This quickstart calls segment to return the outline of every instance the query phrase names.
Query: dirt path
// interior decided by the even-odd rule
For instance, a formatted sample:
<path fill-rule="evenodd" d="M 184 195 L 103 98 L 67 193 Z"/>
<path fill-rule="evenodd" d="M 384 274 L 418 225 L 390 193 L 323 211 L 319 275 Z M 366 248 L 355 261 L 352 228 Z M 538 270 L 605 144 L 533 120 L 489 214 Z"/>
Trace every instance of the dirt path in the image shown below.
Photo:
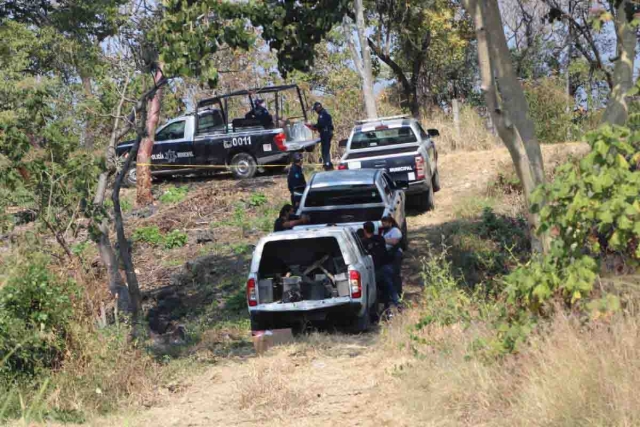
<path fill-rule="evenodd" d="M 393 392 L 403 385 L 396 374 L 404 361 L 389 357 L 390 349 L 401 344 L 392 340 L 404 333 L 403 319 L 397 319 L 393 325 L 362 336 L 347 336 L 339 334 L 314 334 L 301 338 L 294 344 L 273 349 L 263 356 L 227 360 L 183 381 L 179 391 L 174 393 L 164 390 L 152 408 L 135 413 L 123 414 L 91 422 L 98 426 L 116 425 L 165 427 L 170 426 L 277 426 L 281 425 L 328 426 L 356 425 L 361 426 L 395 426 L 414 425 L 411 414 Z M 440 167 L 442 189 L 436 196 L 436 211 L 409 217 L 411 248 L 406 265 L 405 288 L 410 295 L 417 296 L 420 291 L 420 260 L 425 254 L 425 240 L 438 235 L 441 225 L 453 219 L 457 208 L 464 199 L 482 194 L 497 172 L 511 167 L 506 150 L 493 150 L 485 152 L 457 153 L 441 156 Z M 553 159 L 559 151 L 580 151 L 580 145 L 545 147 L 546 159 Z"/>

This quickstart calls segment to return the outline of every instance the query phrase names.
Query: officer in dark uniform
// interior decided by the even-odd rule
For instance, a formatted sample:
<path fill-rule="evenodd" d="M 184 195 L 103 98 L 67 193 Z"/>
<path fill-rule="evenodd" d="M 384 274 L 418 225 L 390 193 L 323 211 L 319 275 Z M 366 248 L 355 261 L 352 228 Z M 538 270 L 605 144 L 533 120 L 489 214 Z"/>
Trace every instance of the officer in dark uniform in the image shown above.
<path fill-rule="evenodd" d="M 264 106 L 264 99 L 256 99 L 254 108 L 244 116 L 248 119 L 256 119 L 260 121 L 262 125 L 266 128 L 272 127 L 273 123 L 273 119 L 269 112 Z"/>
<path fill-rule="evenodd" d="M 291 203 L 295 208 L 300 201 L 300 197 L 296 197 L 294 194 L 295 189 L 298 187 L 306 187 L 306 180 L 302 169 L 303 155 L 300 153 L 293 153 L 293 163 L 289 171 L 288 178 L 288 188 L 291 194 Z"/>
<path fill-rule="evenodd" d="M 320 102 L 314 102 L 313 109 L 318 115 L 318 121 L 314 128 L 316 130 L 320 133 L 323 165 L 325 170 L 332 170 L 333 168 L 330 155 L 331 141 L 334 129 L 332 118 L 330 114 L 323 107 Z"/>

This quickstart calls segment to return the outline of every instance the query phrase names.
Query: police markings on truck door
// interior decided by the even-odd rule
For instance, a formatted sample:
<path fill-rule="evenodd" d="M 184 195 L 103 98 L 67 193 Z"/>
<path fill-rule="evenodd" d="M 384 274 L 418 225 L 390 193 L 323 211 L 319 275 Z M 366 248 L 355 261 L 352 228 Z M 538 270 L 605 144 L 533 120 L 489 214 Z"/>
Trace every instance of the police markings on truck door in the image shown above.
<path fill-rule="evenodd" d="M 192 151 L 182 152 L 178 152 L 171 150 L 166 151 L 168 152 L 155 154 L 151 156 L 151 160 L 165 160 L 170 163 L 174 163 L 178 160 L 176 159 L 190 158 L 194 157 L 194 153 Z"/>
<path fill-rule="evenodd" d="M 224 140 L 223 143 L 224 148 L 227 149 L 235 147 L 245 146 L 249 146 L 252 144 L 251 137 L 252 136 L 245 136 L 243 137 L 235 137 L 230 140 Z"/>

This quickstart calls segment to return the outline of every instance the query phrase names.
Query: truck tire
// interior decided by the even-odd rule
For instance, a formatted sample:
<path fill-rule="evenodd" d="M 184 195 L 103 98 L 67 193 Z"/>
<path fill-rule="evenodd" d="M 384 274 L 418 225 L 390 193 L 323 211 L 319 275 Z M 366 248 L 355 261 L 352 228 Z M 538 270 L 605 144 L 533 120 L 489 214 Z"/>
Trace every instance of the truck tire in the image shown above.
<path fill-rule="evenodd" d="M 137 181 L 137 169 L 135 164 L 134 164 L 132 165 L 131 165 L 125 176 L 123 181 L 123 185 L 126 187 L 132 188 L 136 187 Z"/>
<path fill-rule="evenodd" d="M 417 195 L 420 210 L 425 211 L 430 211 L 435 209 L 434 193 L 433 186 L 429 184 L 429 188 L 422 193 Z"/>
<path fill-rule="evenodd" d="M 402 237 L 401 243 L 401 247 L 403 251 L 407 251 L 408 249 L 408 240 L 407 227 L 406 218 L 401 227 Z"/>
<path fill-rule="evenodd" d="M 364 311 L 362 315 L 356 315 L 354 322 L 350 330 L 354 333 L 362 333 L 368 331 L 371 325 L 371 318 L 370 309 L 367 302 Z"/>
<path fill-rule="evenodd" d="M 432 178 L 432 185 L 434 193 L 439 191 L 440 189 L 440 185 L 439 172 L 437 168 Z"/>
<path fill-rule="evenodd" d="M 242 179 L 252 178 L 256 173 L 257 169 L 257 165 L 256 161 L 253 156 L 247 153 L 238 153 L 232 158 L 230 163 L 231 171 L 235 178 Z"/>
<path fill-rule="evenodd" d="M 251 312 L 250 317 L 251 331 L 261 331 L 266 330 L 270 328 L 270 326 L 268 323 L 261 319 L 257 316 Z"/>

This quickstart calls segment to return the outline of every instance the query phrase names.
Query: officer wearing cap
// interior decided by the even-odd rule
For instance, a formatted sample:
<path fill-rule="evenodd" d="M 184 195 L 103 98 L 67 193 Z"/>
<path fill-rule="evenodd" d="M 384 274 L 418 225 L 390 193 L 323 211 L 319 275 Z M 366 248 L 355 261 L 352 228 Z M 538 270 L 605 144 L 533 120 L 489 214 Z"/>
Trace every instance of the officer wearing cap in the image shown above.
<path fill-rule="evenodd" d="M 303 157 L 301 153 L 293 153 L 293 163 L 290 168 L 287 181 L 288 181 L 288 188 L 291 194 L 291 203 L 295 208 L 300 201 L 300 197 L 295 196 L 295 189 L 301 187 L 306 187 L 306 180 L 302 168 Z"/>
<path fill-rule="evenodd" d="M 260 121 L 262 125 L 266 128 L 270 128 L 273 124 L 273 118 L 265 107 L 263 99 L 256 99 L 254 108 L 244 116 L 248 119 L 256 119 Z"/>
<path fill-rule="evenodd" d="M 320 133 L 323 165 L 325 170 L 329 170 L 333 169 L 330 151 L 334 128 L 331 115 L 323 107 L 320 102 L 315 102 L 313 105 L 313 109 L 318 115 L 318 121 L 314 128 L 316 130 Z"/>

